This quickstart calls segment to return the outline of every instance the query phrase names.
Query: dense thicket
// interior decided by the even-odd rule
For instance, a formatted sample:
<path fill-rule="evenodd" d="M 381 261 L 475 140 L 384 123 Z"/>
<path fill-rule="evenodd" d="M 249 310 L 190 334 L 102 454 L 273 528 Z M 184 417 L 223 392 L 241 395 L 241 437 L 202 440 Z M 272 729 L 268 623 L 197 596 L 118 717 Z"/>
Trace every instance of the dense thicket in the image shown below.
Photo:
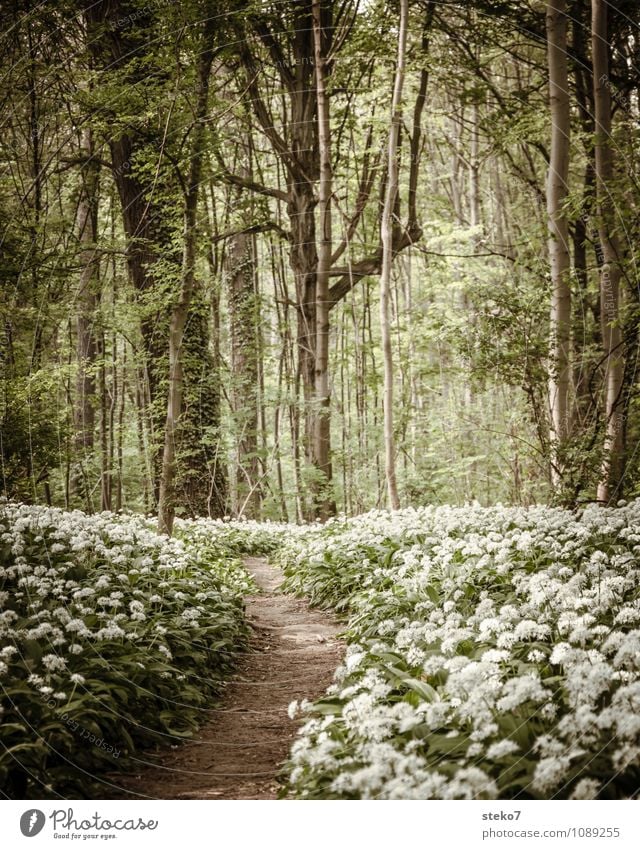
<path fill-rule="evenodd" d="M 161 526 L 171 530 L 174 515 L 229 514 L 301 520 L 389 504 L 446 502 L 614 502 L 639 492 L 638 409 L 639 36 L 636 3 L 575 0 L 453 3 L 304 0 L 289 2 L 101 0 L 92 4 L 7 2 L 2 11 L 0 174 L 0 484 L 7 497 L 87 509 L 160 511 Z"/>

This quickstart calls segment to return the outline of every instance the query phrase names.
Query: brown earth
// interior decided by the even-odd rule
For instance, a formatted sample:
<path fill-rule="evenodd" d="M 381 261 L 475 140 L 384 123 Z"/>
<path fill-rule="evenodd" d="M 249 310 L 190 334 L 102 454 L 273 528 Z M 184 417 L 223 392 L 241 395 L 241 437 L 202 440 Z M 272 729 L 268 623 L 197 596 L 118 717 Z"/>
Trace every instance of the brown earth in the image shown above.
<path fill-rule="evenodd" d="M 188 799 L 275 799 L 279 788 L 277 777 L 299 726 L 299 721 L 290 719 L 286 710 L 292 700 L 319 698 L 331 682 L 342 655 L 342 645 L 335 639 L 339 629 L 337 621 L 325 612 L 311 609 L 305 601 L 277 592 L 283 577 L 281 571 L 259 558 L 246 558 L 245 563 L 262 593 L 246 598 L 246 615 L 252 633 L 247 651 L 240 657 L 236 671 L 217 706 L 212 712 L 213 720 L 202 727 L 194 739 L 147 759 L 139 774 L 114 777 L 119 786 L 110 796 L 121 798 Z"/>

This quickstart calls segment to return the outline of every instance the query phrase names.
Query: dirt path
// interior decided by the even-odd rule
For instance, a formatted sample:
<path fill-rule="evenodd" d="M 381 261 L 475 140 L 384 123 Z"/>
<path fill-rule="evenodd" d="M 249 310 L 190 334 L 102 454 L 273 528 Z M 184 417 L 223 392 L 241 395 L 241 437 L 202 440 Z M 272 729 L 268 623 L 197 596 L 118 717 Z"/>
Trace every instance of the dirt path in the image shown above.
<path fill-rule="evenodd" d="M 197 737 L 169 752 L 165 750 L 139 774 L 118 779 L 126 798 L 143 797 L 166 799 L 274 799 L 278 789 L 276 777 L 298 727 L 298 722 L 289 719 L 287 708 L 292 700 L 319 697 L 330 683 L 341 658 L 342 647 L 335 637 L 339 630 L 336 620 L 326 613 L 310 609 L 307 602 L 275 592 L 283 578 L 281 571 L 259 558 L 246 558 L 245 563 L 262 592 L 246 599 L 246 613 L 252 632 L 248 651 L 240 657 L 235 676 L 229 684 L 212 721 L 201 728 Z"/>

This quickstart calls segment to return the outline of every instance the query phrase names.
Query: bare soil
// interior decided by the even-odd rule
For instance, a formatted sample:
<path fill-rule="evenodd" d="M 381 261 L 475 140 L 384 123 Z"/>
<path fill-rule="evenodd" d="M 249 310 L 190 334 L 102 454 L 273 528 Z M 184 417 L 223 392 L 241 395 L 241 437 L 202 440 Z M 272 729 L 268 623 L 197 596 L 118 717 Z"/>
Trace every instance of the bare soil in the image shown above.
<path fill-rule="evenodd" d="M 195 738 L 140 762 L 144 766 L 137 775 L 118 776 L 115 780 L 119 786 L 111 797 L 167 799 L 275 799 L 278 792 L 278 776 L 300 723 L 290 719 L 286 710 L 292 700 L 319 698 L 331 682 L 342 655 L 343 646 L 336 638 L 339 628 L 337 621 L 327 613 L 310 608 L 306 602 L 277 592 L 283 577 L 281 571 L 259 558 L 246 558 L 245 563 L 262 593 L 246 598 L 246 616 L 252 632 L 248 650 L 240 656 L 236 672 L 212 713 L 213 719 L 202 727 Z"/>

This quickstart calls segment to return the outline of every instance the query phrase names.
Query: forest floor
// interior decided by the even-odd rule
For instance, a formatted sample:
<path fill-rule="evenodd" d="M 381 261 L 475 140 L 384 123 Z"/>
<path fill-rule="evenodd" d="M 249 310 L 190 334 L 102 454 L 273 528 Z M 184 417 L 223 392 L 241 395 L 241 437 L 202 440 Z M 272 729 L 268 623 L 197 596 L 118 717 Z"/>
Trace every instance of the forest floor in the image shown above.
<path fill-rule="evenodd" d="M 311 609 L 305 601 L 277 592 L 283 577 L 281 571 L 260 558 L 247 557 L 244 563 L 262 592 L 246 599 L 246 617 L 252 631 L 248 650 L 240 655 L 235 673 L 216 708 L 211 710 L 212 719 L 203 725 L 195 738 L 169 750 L 163 749 L 139 762 L 145 766 L 137 773 L 112 779 L 120 786 L 111 796 L 120 798 L 193 799 L 275 799 L 278 791 L 278 775 L 300 723 L 289 718 L 287 709 L 292 700 L 316 699 L 325 692 L 342 657 L 343 647 L 336 637 L 339 631 L 337 620 L 325 612 Z"/>

